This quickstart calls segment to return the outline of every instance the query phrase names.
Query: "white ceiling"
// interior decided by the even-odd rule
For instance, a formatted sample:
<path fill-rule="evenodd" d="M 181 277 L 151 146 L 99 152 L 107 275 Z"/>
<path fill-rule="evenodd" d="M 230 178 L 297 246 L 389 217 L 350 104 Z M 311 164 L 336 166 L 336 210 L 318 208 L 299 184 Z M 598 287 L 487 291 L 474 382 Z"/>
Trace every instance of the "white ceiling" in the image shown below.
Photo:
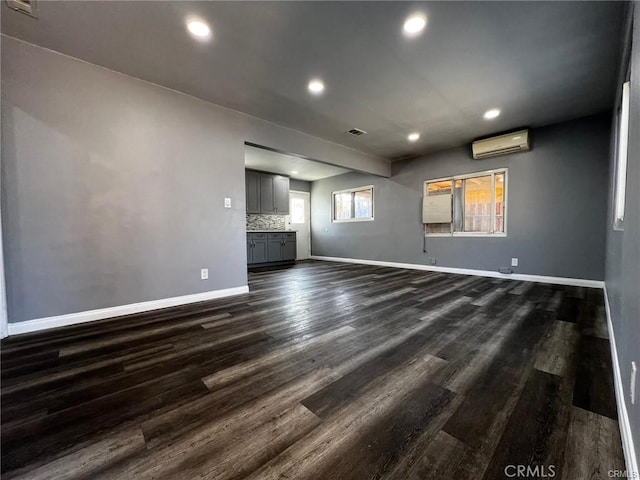
<path fill-rule="evenodd" d="M 474 138 L 522 126 L 539 126 L 610 109 L 613 104 L 624 2 L 509 1 L 505 2 L 285 2 L 95 1 L 40 1 L 38 20 L 9 10 L 2 1 L 2 29 L 3 33 L 220 104 L 351 148 L 392 159 L 468 143 Z M 409 40 L 401 34 L 404 19 L 416 10 L 428 15 L 428 27 L 420 37 Z M 214 31 L 211 42 L 197 42 L 186 32 L 185 19 L 191 15 L 207 20 Z M 323 95 L 311 96 L 306 87 L 311 77 L 321 77 L 327 87 Z M 482 113 L 489 108 L 500 108 L 503 115 L 492 121 L 483 120 Z M 369 132 L 357 138 L 343 133 L 354 126 Z M 405 137 L 413 130 L 422 133 L 419 142 L 409 143 Z"/>
<path fill-rule="evenodd" d="M 301 158 L 247 145 L 245 145 L 245 167 L 256 170 L 286 175 L 299 180 L 313 181 L 349 172 L 349 170 L 331 165 Z"/>

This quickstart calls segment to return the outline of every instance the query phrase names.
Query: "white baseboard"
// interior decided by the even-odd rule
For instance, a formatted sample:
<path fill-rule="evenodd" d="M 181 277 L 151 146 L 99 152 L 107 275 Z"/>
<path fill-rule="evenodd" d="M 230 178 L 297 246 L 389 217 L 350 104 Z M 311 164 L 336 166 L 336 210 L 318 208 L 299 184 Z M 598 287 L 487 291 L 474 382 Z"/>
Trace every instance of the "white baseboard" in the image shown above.
<path fill-rule="evenodd" d="M 626 466 L 626 470 L 629 478 L 636 478 L 640 473 L 635 452 L 634 444 L 629 417 L 626 405 L 624 392 L 614 333 L 609 301 L 606 285 L 604 289 L 605 306 L 612 359 L 614 374 L 614 381 L 616 398 L 618 413 L 618 420 Z M 635 477 L 632 475 L 635 471 Z"/>
<path fill-rule="evenodd" d="M 316 260 L 351 263 L 409 269 L 477 276 L 535 282 L 584 287 L 599 288 L 604 288 L 604 282 L 595 280 L 547 276 L 534 275 L 511 273 L 513 274 L 503 274 L 496 271 L 492 271 L 435 266 L 429 265 L 402 263 L 337 257 L 317 256 L 313 255 L 309 258 Z"/>
<path fill-rule="evenodd" d="M 54 328 L 99 320 L 142 312 L 170 307 L 215 299 L 242 294 L 250 292 L 248 286 L 237 287 L 157 300 L 81 312 L 43 318 L 8 324 L 8 330 L 9 336 L 16 335 Z"/>

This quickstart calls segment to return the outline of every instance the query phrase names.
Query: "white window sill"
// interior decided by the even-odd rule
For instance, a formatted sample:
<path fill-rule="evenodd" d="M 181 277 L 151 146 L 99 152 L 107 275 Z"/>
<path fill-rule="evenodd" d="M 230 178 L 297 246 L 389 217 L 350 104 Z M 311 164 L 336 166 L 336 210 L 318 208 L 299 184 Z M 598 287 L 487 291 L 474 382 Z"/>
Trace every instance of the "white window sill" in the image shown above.
<path fill-rule="evenodd" d="M 374 220 L 373 216 L 369 218 L 358 218 L 350 219 L 332 220 L 332 223 L 344 223 L 363 222 L 374 221 Z"/>
<path fill-rule="evenodd" d="M 438 233 L 430 234 L 428 233 L 424 235 L 427 237 L 470 237 L 493 238 L 503 238 L 507 237 L 507 233 L 485 233 L 463 232 L 455 232 L 453 233 Z"/>
<path fill-rule="evenodd" d="M 624 231 L 624 220 L 619 218 L 614 221 L 613 230 L 616 231 Z"/>
<path fill-rule="evenodd" d="M 455 232 L 454 231 L 453 236 L 466 237 L 505 237 L 508 235 L 505 233 L 500 233 L 468 232 Z"/>

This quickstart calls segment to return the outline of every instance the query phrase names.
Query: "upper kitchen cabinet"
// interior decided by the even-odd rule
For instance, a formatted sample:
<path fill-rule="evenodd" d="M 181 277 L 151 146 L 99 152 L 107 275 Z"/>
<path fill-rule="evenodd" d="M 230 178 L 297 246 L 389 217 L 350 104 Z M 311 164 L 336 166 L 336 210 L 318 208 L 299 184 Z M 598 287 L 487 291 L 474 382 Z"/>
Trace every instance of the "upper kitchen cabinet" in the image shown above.
<path fill-rule="evenodd" d="M 273 195 L 276 214 L 283 215 L 289 215 L 289 199 L 290 181 L 289 177 L 277 175 L 273 177 Z"/>
<path fill-rule="evenodd" d="M 260 213 L 267 214 L 275 214 L 274 189 L 274 185 L 273 176 L 268 174 L 260 173 Z"/>
<path fill-rule="evenodd" d="M 246 209 L 247 213 L 260 213 L 260 191 L 261 184 L 260 177 L 260 173 L 252 171 L 246 171 L 245 174 L 246 200 Z"/>
<path fill-rule="evenodd" d="M 285 215 L 289 215 L 289 177 L 285 176 L 251 171 L 246 171 L 246 195 L 247 213 L 255 213 Z"/>

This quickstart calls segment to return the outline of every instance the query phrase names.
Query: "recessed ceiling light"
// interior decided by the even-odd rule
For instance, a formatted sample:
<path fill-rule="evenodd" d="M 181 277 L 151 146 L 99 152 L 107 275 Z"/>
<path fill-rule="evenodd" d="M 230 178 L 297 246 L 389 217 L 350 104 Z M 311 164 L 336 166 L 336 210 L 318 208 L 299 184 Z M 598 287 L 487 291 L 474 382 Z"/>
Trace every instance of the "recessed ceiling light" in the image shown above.
<path fill-rule="evenodd" d="M 408 138 L 409 141 L 413 142 L 417 141 L 420 137 L 420 134 L 416 132 L 409 134 L 407 138 Z"/>
<path fill-rule="evenodd" d="M 309 91 L 314 94 L 321 94 L 324 90 L 324 85 L 322 81 L 317 79 L 316 79 L 309 81 L 308 87 Z"/>
<path fill-rule="evenodd" d="M 500 114 L 501 113 L 499 109 L 491 109 L 487 111 L 483 115 L 485 119 L 493 119 L 497 118 Z"/>
<path fill-rule="evenodd" d="M 405 36 L 412 37 L 419 35 L 423 31 L 427 24 L 427 17 L 423 14 L 417 13 L 408 17 L 405 21 L 403 27 L 403 31 Z"/>
<path fill-rule="evenodd" d="M 209 26 L 204 22 L 200 20 L 189 20 L 187 23 L 187 27 L 190 33 L 194 36 L 200 39 L 205 39 L 211 37 L 211 30 Z"/>
<path fill-rule="evenodd" d="M 291 174 L 298 174 L 298 171 L 297 170 L 293 170 L 292 169 Z"/>

